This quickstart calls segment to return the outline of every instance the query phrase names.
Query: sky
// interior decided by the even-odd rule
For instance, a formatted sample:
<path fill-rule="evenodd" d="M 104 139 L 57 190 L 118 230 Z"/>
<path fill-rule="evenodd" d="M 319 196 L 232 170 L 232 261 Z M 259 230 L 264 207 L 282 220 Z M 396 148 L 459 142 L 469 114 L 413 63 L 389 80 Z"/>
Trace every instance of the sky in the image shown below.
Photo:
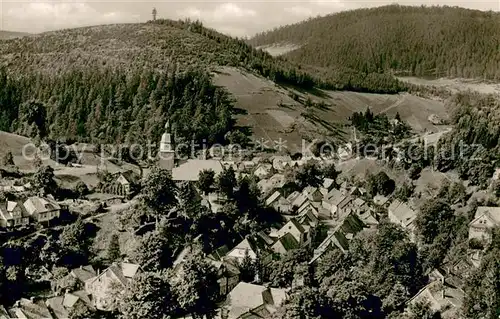
<path fill-rule="evenodd" d="M 465 7 L 475 9 L 500 11 L 500 0 L 391 0 L 293 0 L 289 1 L 277 0 L 244 0 L 200 0 L 196 1 L 188 0 L 176 0 L 150 1 L 132 0 L 128 1 L 116 0 L 0 0 L 0 29 L 4 30 L 35 33 L 60 29 L 101 24 L 145 22 L 151 18 L 152 8 L 156 7 L 159 18 L 179 19 L 188 18 L 201 20 L 206 25 L 233 36 L 244 37 L 282 25 L 301 21 L 314 16 L 365 7 L 372 7 L 396 3 L 407 5 L 445 5 Z"/>

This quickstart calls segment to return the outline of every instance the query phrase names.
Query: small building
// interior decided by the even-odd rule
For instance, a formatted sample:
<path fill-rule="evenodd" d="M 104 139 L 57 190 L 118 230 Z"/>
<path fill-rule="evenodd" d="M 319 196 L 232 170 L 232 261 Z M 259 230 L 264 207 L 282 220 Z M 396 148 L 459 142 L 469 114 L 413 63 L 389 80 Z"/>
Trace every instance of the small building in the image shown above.
<path fill-rule="evenodd" d="M 306 247 L 310 246 L 312 239 L 314 235 L 314 229 L 307 224 L 303 225 L 297 220 L 295 218 L 291 218 L 283 227 L 276 232 L 269 236 L 280 239 L 288 234 L 291 234 L 296 243 L 296 248 L 301 247 Z M 289 240 L 286 242 L 290 243 L 293 242 Z"/>
<path fill-rule="evenodd" d="M 329 178 L 325 178 L 323 184 L 321 188 L 319 189 L 323 196 L 326 196 L 335 186 L 335 182 L 334 180 Z"/>
<path fill-rule="evenodd" d="M 453 319 L 460 317 L 458 315 L 463 304 L 465 294 L 463 290 L 448 281 L 444 278 L 441 280 L 436 280 L 430 283 L 423 288 L 413 297 L 407 302 L 407 305 L 414 305 L 418 303 L 424 303 L 428 304 L 431 310 L 435 312 L 440 311 L 442 318 Z"/>
<path fill-rule="evenodd" d="M 132 196 L 137 190 L 140 183 L 140 178 L 134 171 L 129 170 L 122 172 L 118 172 L 112 175 L 109 182 L 106 183 L 101 186 L 101 193 L 111 194 L 128 197 Z"/>
<path fill-rule="evenodd" d="M 282 188 L 285 184 L 285 176 L 282 174 L 274 174 L 271 178 L 267 179 L 260 180 L 257 184 L 260 189 L 261 189 L 263 194 L 268 194 L 276 190 L 278 190 Z"/>
<path fill-rule="evenodd" d="M 265 202 L 266 206 L 271 207 L 277 212 L 281 214 L 286 214 L 290 211 L 291 207 L 291 203 L 285 198 L 282 195 L 279 191 L 275 191 L 272 195 L 267 198 Z"/>
<path fill-rule="evenodd" d="M 386 205 L 386 204 L 389 200 L 389 198 L 385 196 L 377 194 L 373 199 L 374 204 L 379 205 L 377 206 L 382 206 Z"/>
<path fill-rule="evenodd" d="M 258 164 L 258 165 L 254 171 L 253 174 L 260 179 L 262 179 L 268 177 L 273 172 L 273 168 L 272 164 L 268 163 L 260 163 L 262 164 Z"/>
<path fill-rule="evenodd" d="M 228 295 L 224 308 L 226 313 L 227 319 L 246 319 L 269 318 L 282 304 L 286 299 L 288 295 L 288 289 L 269 288 L 264 286 L 240 282 Z"/>
<path fill-rule="evenodd" d="M 9 309 L 10 318 L 17 318 L 40 319 L 50 319 L 54 318 L 47 306 L 43 300 L 32 297 L 31 299 L 22 298 L 15 303 L 12 308 Z"/>
<path fill-rule="evenodd" d="M 280 172 L 284 170 L 287 166 L 289 166 L 292 161 L 291 157 L 289 156 L 274 156 L 271 158 L 272 162 L 273 169 Z"/>
<path fill-rule="evenodd" d="M 475 239 L 488 242 L 491 240 L 491 232 L 490 234 L 492 228 L 500 226 L 500 207 L 493 207 L 479 206 L 476 211 L 474 220 L 469 223 L 469 239 Z"/>
<path fill-rule="evenodd" d="M 121 262 L 119 263 L 114 263 L 101 273 L 95 277 L 88 279 L 85 283 L 85 290 L 92 298 L 95 307 L 100 310 L 107 311 L 113 310 L 112 307 L 114 303 L 113 297 L 115 290 L 120 288 L 122 289 L 128 285 L 140 271 L 140 266 L 132 263 Z"/>
<path fill-rule="evenodd" d="M 22 203 L 12 201 L 8 201 L 1 204 L 0 207 L 0 227 L 19 227 L 27 225 L 30 223 L 30 214 L 26 210 L 22 204 Z"/>
<path fill-rule="evenodd" d="M 67 319 L 70 313 L 74 308 L 79 306 L 88 307 L 89 309 L 93 309 L 91 298 L 85 291 L 81 290 L 73 292 L 64 294 L 63 296 L 58 296 L 47 299 L 45 303 L 57 319 Z"/>
<path fill-rule="evenodd" d="M 256 261 L 258 258 L 264 266 L 269 264 L 272 260 L 272 255 L 269 248 L 275 242 L 266 239 L 261 236 L 249 236 L 244 239 L 224 256 L 223 261 L 231 262 L 234 264 L 241 264 L 247 255 L 251 260 Z"/>
<path fill-rule="evenodd" d="M 401 226 L 412 234 L 414 230 L 415 224 L 414 226 L 414 221 L 418 214 L 406 204 L 398 200 L 394 200 L 391 204 L 388 209 L 388 216 L 391 222 L 397 224 Z"/>
<path fill-rule="evenodd" d="M 316 187 L 309 186 L 305 188 L 304 187 L 303 193 L 310 201 L 315 202 L 321 202 L 324 196 L 320 190 L 320 189 Z"/>
<path fill-rule="evenodd" d="M 234 265 L 228 262 L 224 261 L 217 261 L 209 258 L 210 263 L 214 266 L 217 272 L 218 281 L 220 288 L 219 292 L 220 296 L 226 296 L 239 282 L 240 271 L 239 270 L 238 265 Z"/>
<path fill-rule="evenodd" d="M 23 205 L 25 209 L 28 213 L 31 218 L 40 223 L 49 222 L 54 219 L 60 217 L 61 208 L 59 204 L 53 200 L 48 198 L 36 197 L 30 197 L 25 201 Z"/>
<path fill-rule="evenodd" d="M 344 253 L 348 251 L 349 245 L 349 241 L 357 234 L 363 230 L 366 225 L 361 221 L 357 215 L 353 213 L 350 213 L 343 217 L 342 221 L 335 227 L 323 241 L 314 251 L 313 257 L 309 263 L 312 264 L 316 263 L 319 260 L 328 252 L 334 249 L 338 249 Z"/>

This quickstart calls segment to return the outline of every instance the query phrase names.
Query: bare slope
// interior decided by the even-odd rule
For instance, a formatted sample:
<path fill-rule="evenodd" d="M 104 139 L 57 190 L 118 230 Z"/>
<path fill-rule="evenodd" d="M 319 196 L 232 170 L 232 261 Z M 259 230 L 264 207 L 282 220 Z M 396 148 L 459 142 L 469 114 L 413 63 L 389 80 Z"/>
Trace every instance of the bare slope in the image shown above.
<path fill-rule="evenodd" d="M 310 140 L 327 136 L 335 140 L 341 140 L 345 139 L 347 131 L 343 124 L 348 124 L 348 118 L 354 112 L 365 111 L 368 107 L 375 113 L 386 113 L 393 118 L 398 112 L 402 119 L 408 122 L 416 132 L 439 132 L 445 128 L 431 124 L 428 118 L 431 114 L 435 114 L 442 118 L 447 118 L 444 102 L 422 98 L 407 94 L 392 95 L 386 94 L 376 94 L 340 91 L 317 91 L 316 96 L 309 93 L 302 93 L 293 89 L 281 87 L 266 79 L 235 68 L 225 67 L 215 74 L 214 79 L 216 84 L 226 87 L 236 100 L 236 107 L 240 110 L 236 116 L 238 125 L 250 128 L 257 140 L 263 139 L 269 142 L 269 147 L 280 138 L 286 140 L 287 146 L 291 151 L 299 150 L 302 146 L 302 139 Z M 290 92 L 297 93 L 302 101 L 309 96 L 313 101 L 323 101 L 329 106 L 323 109 L 317 108 L 306 109 L 301 103 L 294 100 L 290 97 Z"/>

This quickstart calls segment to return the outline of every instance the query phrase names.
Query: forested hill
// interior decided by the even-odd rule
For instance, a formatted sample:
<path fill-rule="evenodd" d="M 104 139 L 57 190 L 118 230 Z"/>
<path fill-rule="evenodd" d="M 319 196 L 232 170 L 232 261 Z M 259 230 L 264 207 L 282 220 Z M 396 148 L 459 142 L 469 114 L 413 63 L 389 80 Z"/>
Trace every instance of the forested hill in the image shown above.
<path fill-rule="evenodd" d="M 417 76 L 461 77 L 472 78 L 478 77 L 500 80 L 500 13 L 485 12 L 454 7 L 418 7 L 391 5 L 376 8 L 353 10 L 316 18 L 256 35 L 248 42 L 255 46 L 283 43 L 301 45 L 300 48 L 287 54 L 292 61 L 322 67 L 345 67 L 366 72 L 395 71 L 405 74 Z"/>
<path fill-rule="evenodd" d="M 210 72 L 222 66 L 234 66 L 268 78 L 275 82 L 307 89 L 315 87 L 396 93 L 406 88 L 391 76 L 375 74 L 337 78 L 318 76 L 283 58 L 274 58 L 266 52 L 255 49 L 242 40 L 232 38 L 204 27 L 200 22 L 160 20 L 155 22 L 99 26 L 63 30 L 0 42 L 0 130 L 14 132 L 32 137 L 57 139 L 63 137 L 84 141 L 113 143 L 158 141 L 167 118 L 176 123 L 178 136 L 186 140 L 224 142 L 229 133 L 236 133 L 232 119 L 232 98 L 225 89 L 213 85 Z"/>

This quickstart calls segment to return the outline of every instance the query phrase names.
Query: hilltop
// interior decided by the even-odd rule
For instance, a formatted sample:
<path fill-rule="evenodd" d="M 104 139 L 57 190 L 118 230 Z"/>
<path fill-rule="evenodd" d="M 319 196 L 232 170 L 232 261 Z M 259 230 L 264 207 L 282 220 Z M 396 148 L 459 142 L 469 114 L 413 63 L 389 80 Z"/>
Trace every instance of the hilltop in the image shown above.
<path fill-rule="evenodd" d="M 407 88 L 392 76 L 372 74 L 354 79 L 350 75 L 346 78 L 323 77 L 322 73 L 253 48 L 244 41 L 226 36 L 214 30 L 205 28 L 200 22 L 160 20 L 141 24 L 117 24 L 62 30 L 4 41 L 0 44 L 0 129 L 33 138 L 64 138 L 83 142 L 110 143 L 158 141 L 165 121 L 169 119 L 178 124 L 176 128 L 182 142 L 188 140 L 215 142 L 227 142 L 229 137 L 243 126 L 259 138 L 274 139 L 287 134 L 299 146 L 301 137 L 322 133 L 304 119 L 305 108 L 303 104 L 312 91 L 324 95 L 319 89 L 335 89 L 394 94 Z M 236 112 L 237 122 L 232 121 Z"/>
<path fill-rule="evenodd" d="M 498 50 L 500 43 L 500 13 L 485 12 L 454 7 L 417 7 L 393 5 L 376 8 L 353 10 L 311 19 L 262 33 L 249 40 L 252 45 L 273 48 L 273 52 L 277 52 L 280 45 L 296 49 L 284 55 L 292 61 L 309 65 L 331 72 L 340 68 L 365 72 L 383 72 L 393 74 L 412 76 L 479 78 L 500 80 L 500 55 Z"/>

